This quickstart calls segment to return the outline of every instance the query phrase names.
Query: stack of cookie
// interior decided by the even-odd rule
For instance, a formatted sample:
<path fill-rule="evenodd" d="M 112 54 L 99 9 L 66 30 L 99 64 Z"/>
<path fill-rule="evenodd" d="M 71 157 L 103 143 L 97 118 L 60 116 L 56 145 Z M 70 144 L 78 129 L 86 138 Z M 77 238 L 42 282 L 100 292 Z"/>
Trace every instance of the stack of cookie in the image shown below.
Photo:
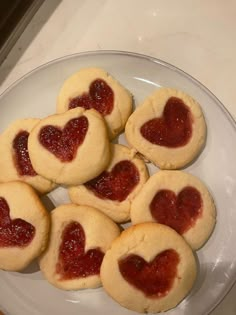
<path fill-rule="evenodd" d="M 133 99 L 131 93 L 105 71 L 99 68 L 87 68 L 81 70 L 66 80 L 61 89 L 57 101 L 57 113 L 42 119 L 24 119 L 13 122 L 0 136 L 0 229 L 0 268 L 6 270 L 21 270 L 37 257 L 42 271 L 49 282 L 59 288 L 67 290 L 77 290 L 83 288 L 94 288 L 102 285 L 107 293 L 124 307 L 140 312 L 161 312 L 174 307 L 188 294 L 196 278 L 196 257 L 193 252 L 202 247 L 212 233 L 215 223 L 215 208 L 213 200 L 206 186 L 196 177 L 179 170 L 197 158 L 205 144 L 206 134 L 205 120 L 199 104 L 183 92 L 169 88 L 160 88 L 151 95 L 132 113 Z M 72 203 L 59 206 L 49 214 L 37 195 L 55 190 L 59 184 L 67 188 Z M 115 143 L 115 138 L 124 130 L 130 147 Z M 153 163 L 158 170 L 150 177 L 146 163 Z M 132 225 L 123 231 L 121 224 L 130 221 Z"/>

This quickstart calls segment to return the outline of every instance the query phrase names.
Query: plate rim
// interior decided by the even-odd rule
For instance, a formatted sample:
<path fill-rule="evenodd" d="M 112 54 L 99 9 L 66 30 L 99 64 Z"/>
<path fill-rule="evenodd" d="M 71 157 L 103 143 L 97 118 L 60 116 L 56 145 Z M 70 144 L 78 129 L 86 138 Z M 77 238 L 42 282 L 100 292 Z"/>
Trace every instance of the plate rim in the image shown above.
<path fill-rule="evenodd" d="M 87 50 L 89 51 L 84 51 L 65 55 L 51 60 L 38 66 L 27 72 L 11 83 L 0 95 L 0 99 L 2 98 L 16 86 L 22 81 L 31 75 L 53 64 L 66 60 L 71 59 L 82 56 L 103 55 L 120 55 L 139 58 L 156 63 L 177 72 L 183 76 L 189 79 L 198 85 L 202 89 L 212 98 L 213 98 L 219 107 L 227 116 L 233 127 L 236 129 L 236 120 L 230 112 L 213 92 L 197 79 L 185 71 L 178 67 L 170 63 L 158 58 L 148 55 L 134 52 L 130 51 L 116 50 Z"/>

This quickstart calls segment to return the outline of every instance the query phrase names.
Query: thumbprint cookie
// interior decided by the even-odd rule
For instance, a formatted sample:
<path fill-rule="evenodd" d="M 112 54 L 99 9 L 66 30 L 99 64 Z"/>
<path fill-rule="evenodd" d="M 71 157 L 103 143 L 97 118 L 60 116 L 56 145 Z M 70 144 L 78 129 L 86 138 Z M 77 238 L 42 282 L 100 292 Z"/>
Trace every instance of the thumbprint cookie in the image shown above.
<path fill-rule="evenodd" d="M 193 98 L 181 91 L 169 88 L 160 88 L 147 98 L 142 105 L 137 108 L 129 118 L 126 125 L 125 132 L 127 140 L 131 146 L 141 153 L 149 160 L 162 169 L 178 169 L 190 163 L 200 152 L 205 142 L 206 136 L 206 126 L 204 117 L 200 106 Z"/>
<path fill-rule="evenodd" d="M 59 184 L 71 185 L 75 185 L 83 183 L 93 178 L 101 173 L 106 167 L 109 162 L 110 156 L 110 147 L 107 135 L 107 132 L 104 120 L 100 114 L 94 110 L 86 110 L 82 108 L 76 108 L 61 114 L 56 114 L 45 118 L 40 121 L 30 133 L 28 141 L 28 146 L 29 154 L 33 167 L 37 173 Z"/>
<path fill-rule="evenodd" d="M 98 111 L 104 118 L 107 124 L 110 138 L 113 138 L 123 130 L 126 122 L 132 110 L 132 97 L 129 91 L 123 87 L 120 83 L 104 70 L 100 68 L 84 68 L 74 74 L 65 81 L 59 93 L 57 100 L 57 112 L 60 113 L 76 107 L 82 107 L 86 109 L 92 108 Z"/>
<path fill-rule="evenodd" d="M 100 275 L 100 267 L 105 253 L 110 247 L 112 242 L 120 233 L 118 226 L 110 219 L 102 213 L 94 208 L 72 204 L 62 205 L 55 209 L 51 213 L 51 228 L 50 241 L 48 247 L 39 260 L 40 267 L 47 280 L 53 285 L 61 289 L 68 290 L 76 290 L 84 288 L 93 288 L 101 286 Z"/>
<path fill-rule="evenodd" d="M 123 306 L 133 311 L 147 313 L 155 313 L 168 310 L 176 306 L 181 300 L 185 298 L 194 284 L 196 276 L 196 262 L 191 248 L 179 234 L 167 226 L 150 222 L 135 225 L 128 228 L 113 242 L 111 247 L 106 253 L 103 260 L 101 268 L 101 278 L 104 289 L 113 299 Z"/>
<path fill-rule="evenodd" d="M 11 181 L 13 182 L 3 183 L 0 184 L 0 269 L 12 271 L 18 271 L 23 269 L 32 262 L 32 260 L 39 256 L 45 248 L 47 244 L 50 223 L 49 216 L 47 212 L 33 188 L 29 185 L 23 182 L 17 181 Z"/>
<path fill-rule="evenodd" d="M 95 207 L 103 212 L 116 222 L 123 222 L 130 219 L 130 207 L 132 199 L 137 195 L 149 176 L 145 163 L 136 155 L 134 151 L 125 146 L 117 144 L 111 144 L 111 161 L 107 168 L 97 177 L 89 181 L 82 185 L 71 187 L 69 189 L 69 194 L 72 202 Z"/>
<path fill-rule="evenodd" d="M 31 131 L 34 127 L 41 120 L 37 119 L 23 119 L 12 122 L 8 127 L 0 136 L 0 182 L 5 182 L 18 180 L 23 181 L 29 184 L 41 194 L 46 193 L 52 190 L 55 185 L 49 180 L 37 174 L 32 165 L 31 162 L 28 151 L 28 138 Z"/>
<path fill-rule="evenodd" d="M 216 220 L 216 212 L 214 203 L 211 195 L 204 183 L 196 177 L 181 171 L 160 171 L 152 175 L 143 187 L 139 194 L 133 201 L 131 207 L 131 218 L 133 225 L 142 222 L 152 221 L 167 225 L 176 230 L 179 234 L 183 236 L 193 249 L 196 250 L 203 246 L 211 234 L 214 228 Z"/>

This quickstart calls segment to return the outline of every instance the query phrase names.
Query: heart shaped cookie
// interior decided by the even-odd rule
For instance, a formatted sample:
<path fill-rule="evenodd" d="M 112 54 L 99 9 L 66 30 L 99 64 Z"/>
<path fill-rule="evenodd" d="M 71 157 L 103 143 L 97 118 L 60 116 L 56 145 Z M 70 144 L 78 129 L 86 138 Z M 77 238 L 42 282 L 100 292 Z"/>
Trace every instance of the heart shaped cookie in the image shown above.
<path fill-rule="evenodd" d="M 123 306 L 137 312 L 154 313 L 167 310 L 176 306 L 188 293 L 193 285 L 196 275 L 196 264 L 194 256 L 190 247 L 179 234 L 167 226 L 155 223 L 149 222 L 132 226 L 122 232 L 120 236 L 112 243 L 111 249 L 106 252 L 101 267 L 101 278 L 104 289 L 112 298 Z"/>
<path fill-rule="evenodd" d="M 112 139 L 122 131 L 132 110 L 132 95 L 123 86 L 104 70 L 100 68 L 84 68 L 74 74 L 65 81 L 59 93 L 57 100 L 57 112 L 62 113 L 68 110 L 79 106 L 88 109 L 92 108 L 98 111 L 105 119 L 108 129 L 109 137 Z"/>
<path fill-rule="evenodd" d="M 61 237 L 62 240 L 59 249 L 59 256 L 58 261 L 56 267 L 57 272 L 61 275 L 61 280 L 80 278 L 87 277 L 93 275 L 99 275 L 100 271 L 100 267 L 103 259 L 104 254 L 101 250 L 97 248 L 88 250 L 89 251 L 85 252 L 85 234 L 83 229 L 79 222 L 71 222 L 65 227 Z"/>
<path fill-rule="evenodd" d="M 169 88 L 160 88 L 148 97 L 141 106 L 138 107 L 129 118 L 126 125 L 125 132 L 127 140 L 131 146 L 141 153 L 149 160 L 162 169 L 178 169 L 190 163 L 200 152 L 205 144 L 206 134 L 206 126 L 204 117 L 200 106 L 193 98 L 181 91 Z"/>
<path fill-rule="evenodd" d="M 9 125 L 5 131 L 0 135 L 0 166 L 1 170 L 0 175 L 0 182 L 7 182 L 16 180 L 23 181 L 29 184 L 41 194 L 47 193 L 52 190 L 56 186 L 51 181 L 41 176 L 37 173 L 33 167 L 29 156 L 28 147 L 28 141 L 29 135 L 32 129 L 39 123 L 40 119 L 21 119 L 15 121 Z"/>
<path fill-rule="evenodd" d="M 131 161 L 127 160 L 122 160 L 113 166 L 110 172 L 105 171 L 97 177 L 89 182 L 85 183 L 86 188 L 93 191 L 99 198 L 105 199 L 116 200 L 120 202 L 124 201 L 127 197 L 137 185 L 139 181 L 139 173 L 136 167 Z"/>
<path fill-rule="evenodd" d="M 119 269 L 124 279 L 132 285 L 143 292 L 147 297 L 156 298 L 162 297 L 168 294 L 171 289 L 176 278 L 178 274 L 177 271 L 177 267 L 180 260 L 179 256 L 175 250 L 171 249 L 168 249 L 155 256 L 152 261 L 148 262 L 144 259 L 138 255 L 131 254 L 119 260 Z"/>
<path fill-rule="evenodd" d="M 40 268 L 48 281 L 56 287 L 67 290 L 77 290 L 83 288 L 93 288 L 101 286 L 100 275 L 100 267 L 105 253 L 110 247 L 111 243 L 120 233 L 118 226 L 106 216 L 95 208 L 83 206 L 78 206 L 74 204 L 62 205 L 52 211 L 51 216 L 52 225 L 50 237 L 50 241 L 46 250 L 40 258 L 39 261 Z"/>
<path fill-rule="evenodd" d="M 110 150 L 108 137 L 105 122 L 99 113 L 93 109 L 87 110 L 78 107 L 62 114 L 58 114 L 47 117 L 41 120 L 31 132 L 28 141 L 29 155 L 33 166 L 37 173 L 49 179 L 58 184 L 73 185 L 81 184 L 99 175 L 106 167 L 110 159 Z"/>
<path fill-rule="evenodd" d="M 202 200 L 201 195 L 198 190 L 190 186 L 186 186 L 176 195 L 173 191 L 165 189 L 160 190 L 156 193 L 151 202 L 149 207 L 152 215 L 154 219 L 158 222 L 169 226 L 176 230 L 179 234 L 183 234 L 190 228 L 194 227 L 196 220 L 200 218 L 202 214 Z"/>
<path fill-rule="evenodd" d="M 16 271 L 24 269 L 28 265 L 37 257 L 40 255 L 47 245 L 49 228 L 49 217 L 47 212 L 33 188 L 25 183 L 18 181 L 14 181 L 0 184 L 0 269 Z"/>
<path fill-rule="evenodd" d="M 78 148 L 83 142 L 88 130 L 88 119 L 84 116 L 80 116 L 80 117 L 69 120 L 64 127 L 60 129 L 57 127 L 51 125 L 47 125 L 41 128 L 39 134 L 39 140 L 42 145 L 48 150 L 56 156 L 62 162 L 71 162 L 76 156 Z"/>
<path fill-rule="evenodd" d="M 114 94 L 112 90 L 108 84 L 103 80 L 99 79 L 95 79 L 97 80 L 92 81 L 89 87 L 89 90 L 86 94 L 86 92 L 81 95 L 71 99 L 69 102 L 68 108 L 70 109 L 78 107 L 82 107 L 86 109 L 90 109 L 93 108 L 98 111 L 98 112 L 104 116 L 111 114 L 112 111 L 114 106 Z"/>
<path fill-rule="evenodd" d="M 138 196 L 133 201 L 131 207 L 131 220 L 133 224 L 152 221 L 167 225 L 174 229 L 183 236 L 193 249 L 196 250 L 202 246 L 210 236 L 214 228 L 216 219 L 216 212 L 213 200 L 206 186 L 199 179 L 192 175 L 179 171 L 160 171 L 150 177 L 148 181 L 144 185 Z"/>
<path fill-rule="evenodd" d="M 85 183 L 85 184 L 69 188 L 69 194 L 72 202 L 91 206 L 95 205 L 98 209 L 106 214 L 116 222 L 122 222 L 127 221 L 130 217 L 130 205 L 131 201 L 141 188 L 148 178 L 148 172 L 144 162 L 135 155 L 135 152 L 122 145 L 116 144 L 111 144 L 111 160 L 107 168 L 97 177 Z"/>
<path fill-rule="evenodd" d="M 8 204 L 4 198 L 0 197 L 0 247 L 22 247 L 26 246 L 31 242 L 34 237 L 35 233 L 35 227 L 31 225 L 31 224 L 20 218 L 17 218 L 12 220 L 9 213 L 10 211 Z"/>
<path fill-rule="evenodd" d="M 170 97 L 167 101 L 164 108 L 162 117 L 158 118 L 154 118 L 144 123 L 141 127 L 140 131 L 143 137 L 153 144 L 173 148 L 180 147 L 186 145 L 190 139 L 192 134 L 192 121 L 190 109 L 185 105 L 181 98 L 174 97 Z"/>

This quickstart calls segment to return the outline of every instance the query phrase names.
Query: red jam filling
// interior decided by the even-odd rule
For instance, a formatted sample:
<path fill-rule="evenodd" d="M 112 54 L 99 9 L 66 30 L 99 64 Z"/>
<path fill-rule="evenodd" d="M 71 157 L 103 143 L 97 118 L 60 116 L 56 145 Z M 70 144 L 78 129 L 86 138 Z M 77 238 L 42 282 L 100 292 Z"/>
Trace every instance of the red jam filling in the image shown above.
<path fill-rule="evenodd" d="M 90 84 L 89 91 L 88 93 L 85 93 L 70 100 L 68 108 L 70 109 L 78 107 L 82 107 L 86 109 L 90 109 L 93 108 L 99 112 L 104 116 L 108 115 L 112 112 L 114 104 L 114 94 L 111 88 L 110 87 L 104 80 L 100 79 L 96 79 Z"/>
<path fill-rule="evenodd" d="M 13 141 L 13 146 L 15 163 L 18 174 L 21 176 L 27 175 L 28 176 L 36 176 L 37 174 L 33 168 L 33 167 L 30 160 L 28 150 L 28 141 L 29 133 L 26 131 L 20 131 L 16 136 Z"/>
<path fill-rule="evenodd" d="M 164 109 L 162 118 L 155 118 L 150 120 L 143 124 L 140 130 L 143 137 L 152 143 L 158 145 L 167 147 L 174 148 L 186 145 L 190 139 L 192 134 L 192 122 L 191 113 L 189 109 L 182 100 L 176 97 L 170 97 L 167 102 Z"/>
<path fill-rule="evenodd" d="M 83 229 L 81 225 L 77 222 L 72 222 L 65 227 L 62 236 L 62 241 L 59 250 L 59 257 L 58 262 L 56 268 L 57 273 L 61 274 L 61 280 L 65 280 L 77 278 L 82 278 L 87 277 L 92 275 L 96 275 L 100 273 L 100 268 L 104 255 L 104 254 L 101 250 L 97 248 L 91 249 L 85 252 L 85 234 Z"/>
<path fill-rule="evenodd" d="M 163 297 L 168 294 L 172 287 L 175 279 L 177 276 L 177 267 L 180 260 L 178 253 L 174 249 L 169 249 L 162 252 L 155 257 L 152 261 L 148 263 L 141 257 L 137 255 L 132 254 L 119 261 L 119 269 L 124 279 L 132 285 L 143 292 L 147 297 L 152 298 L 158 298 Z"/>
<path fill-rule="evenodd" d="M 1 197 L 0 198 L 0 247 L 23 247 L 27 246 L 31 242 L 35 235 L 35 227 L 33 226 L 29 223 L 19 218 L 11 220 L 10 215 L 9 216 L 10 211 L 9 207 L 5 199 Z"/>
<path fill-rule="evenodd" d="M 95 195 L 102 199 L 106 199 L 115 200 L 121 202 L 127 198 L 127 197 L 132 191 L 139 182 L 139 172 L 135 165 L 131 162 L 127 160 L 123 160 L 115 165 L 110 172 L 105 171 L 95 178 L 85 184 L 86 187 L 94 192 Z"/>
<path fill-rule="evenodd" d="M 173 191 L 167 190 L 161 190 L 157 192 L 150 204 L 151 213 L 154 219 L 158 222 L 169 226 L 174 229 L 180 234 L 184 233 L 194 226 L 197 220 L 202 213 L 202 199 L 199 191 L 192 187 L 188 186 L 183 189 L 177 196 Z"/>
<path fill-rule="evenodd" d="M 59 159 L 63 162 L 68 162 L 72 161 L 75 157 L 77 152 L 78 147 L 82 144 L 86 135 L 88 128 L 88 119 L 84 116 L 80 116 L 79 118 L 75 118 L 68 121 L 64 128 L 62 129 L 51 125 L 45 126 L 40 130 L 39 139 L 40 143 L 48 150 L 52 153 Z"/>

